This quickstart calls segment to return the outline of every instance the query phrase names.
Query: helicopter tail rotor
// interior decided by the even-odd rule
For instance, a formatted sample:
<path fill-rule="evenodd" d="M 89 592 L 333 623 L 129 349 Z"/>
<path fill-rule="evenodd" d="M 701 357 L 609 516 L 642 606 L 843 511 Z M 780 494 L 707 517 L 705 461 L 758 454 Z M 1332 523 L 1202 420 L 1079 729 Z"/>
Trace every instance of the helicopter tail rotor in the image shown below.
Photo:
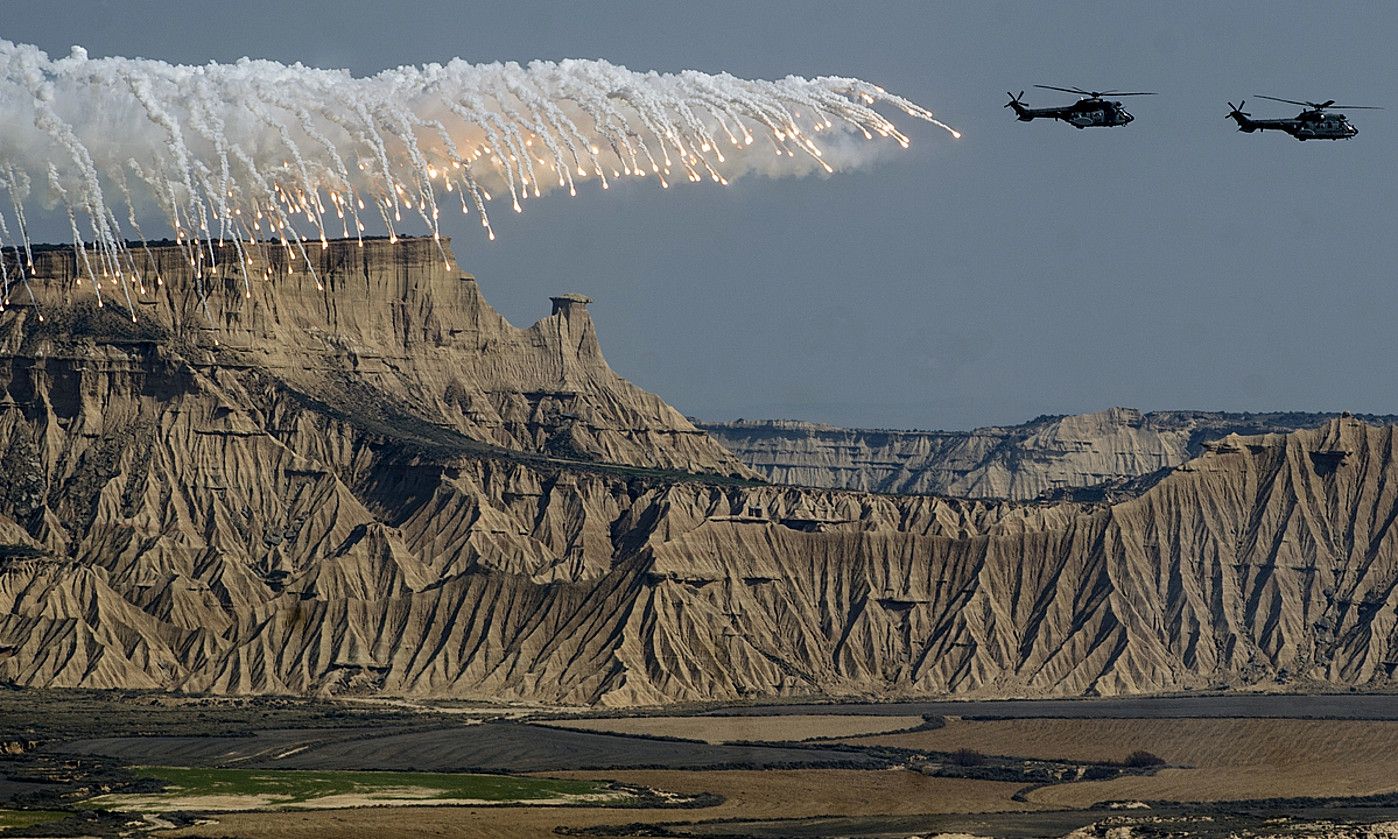
<path fill-rule="evenodd" d="M 1230 111 L 1225 118 L 1233 119 L 1238 124 L 1239 130 L 1247 133 L 1251 133 L 1257 130 L 1250 118 L 1251 115 L 1241 109 L 1245 106 L 1246 100 L 1241 100 L 1236 106 L 1229 102 Z"/>
<path fill-rule="evenodd" d="M 1008 92 L 1007 95 L 1011 98 L 1004 107 L 1013 109 L 1018 119 L 1022 121 L 1029 121 L 1033 119 L 1027 108 L 1022 104 L 1022 98 L 1025 91 L 1022 90 L 1018 95 Z"/>

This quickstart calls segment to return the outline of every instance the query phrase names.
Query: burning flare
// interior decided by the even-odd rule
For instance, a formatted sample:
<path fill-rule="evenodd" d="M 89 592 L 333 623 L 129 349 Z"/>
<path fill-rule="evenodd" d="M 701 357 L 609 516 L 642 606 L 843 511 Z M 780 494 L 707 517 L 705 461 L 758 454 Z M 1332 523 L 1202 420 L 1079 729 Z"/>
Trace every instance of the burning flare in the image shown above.
<path fill-rule="evenodd" d="M 245 58 L 235 63 L 186 66 L 141 59 L 90 59 L 80 46 L 58 61 L 32 46 L 0 40 L 0 190 L 8 194 L 8 211 L 0 203 L 0 248 L 12 248 L 0 263 L 5 305 L 15 282 L 26 283 L 33 264 L 27 212 L 35 205 L 64 208 L 80 268 L 101 297 L 104 282 L 127 300 L 146 291 L 128 237 L 145 244 L 140 215 L 153 209 L 162 214 L 200 277 L 217 265 L 215 242 L 232 245 L 246 291 L 249 283 L 247 247 L 265 240 L 294 251 L 314 274 L 306 249 L 333 237 L 363 237 L 366 219 L 378 218 L 392 241 L 414 217 L 437 239 L 442 205 L 475 212 L 492 240 L 487 205 L 494 194 L 508 195 L 512 209 L 554 187 L 576 194 L 576 183 L 595 178 L 603 188 L 623 177 L 719 182 L 753 170 L 783 175 L 834 168 L 860 159 L 842 133 L 891 139 L 906 148 L 909 139 L 873 107 L 881 101 L 960 136 L 925 109 L 862 80 L 831 77 L 753 81 L 689 71 L 677 74 L 637 73 L 599 60 L 472 65 L 462 60 L 387 70 L 371 77 Z"/>

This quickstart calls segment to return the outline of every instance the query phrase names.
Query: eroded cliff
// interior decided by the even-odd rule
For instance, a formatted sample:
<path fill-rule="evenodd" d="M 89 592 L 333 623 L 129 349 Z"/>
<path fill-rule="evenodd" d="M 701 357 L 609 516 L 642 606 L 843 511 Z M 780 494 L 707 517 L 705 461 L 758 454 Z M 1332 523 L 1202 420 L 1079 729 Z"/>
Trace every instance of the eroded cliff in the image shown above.
<path fill-rule="evenodd" d="M 428 239 L 374 240 L 308 245 L 307 255 L 269 243 L 249 250 L 245 274 L 232 247 L 216 248 L 218 267 L 193 271 L 188 250 L 170 246 L 136 250 L 148 294 L 129 302 L 108 288 L 105 308 L 97 307 L 92 285 L 71 248 L 46 248 L 35 254 L 33 289 L 48 322 L 40 324 L 25 292 L 15 290 L 3 328 L 4 352 L 18 366 L 64 380 L 59 400 L 94 400 L 86 414 L 101 417 L 104 401 L 120 406 L 123 393 L 101 393 L 107 368 L 140 376 L 152 362 L 171 363 L 192 375 L 228 378 L 230 371 L 259 371 L 291 390 L 357 422 L 450 431 L 490 446 L 562 457 L 720 475 L 747 476 L 750 472 L 664 401 L 617 376 L 604 359 L 585 298 L 567 294 L 553 299 L 553 312 L 527 329 L 515 328 L 485 302 L 474 279 L 457 268 L 447 243 Z M 229 410 L 243 413 L 251 405 L 230 400 Z"/>
<path fill-rule="evenodd" d="M 1200 453 L 1204 444 L 1227 435 L 1277 433 L 1319 426 L 1338 415 L 1309 413 L 1241 413 L 1182 411 L 1141 412 L 1126 407 L 1087 414 L 1039 418 L 1017 426 L 984 427 L 965 432 L 851 429 L 804 422 L 773 420 L 700 423 L 700 427 L 735 453 L 742 460 L 772 482 L 896 493 L 928 493 L 967 497 L 1027 500 L 1058 492 L 1121 482 L 1173 467 Z M 1371 422 L 1390 423 L 1395 417 L 1368 417 Z"/>
<path fill-rule="evenodd" d="M 360 692 L 624 705 L 782 696 L 1054 695 L 1232 687 L 1392 685 L 1398 642 L 1398 468 L 1394 430 L 1346 418 L 1287 435 L 1224 438 L 1135 498 L 1115 504 L 1019 504 L 772 486 L 600 463 L 612 453 L 681 441 L 658 461 L 669 468 L 730 462 L 677 421 L 666 434 L 642 434 L 595 420 L 569 440 L 596 443 L 597 464 L 541 455 L 557 430 L 548 412 L 509 414 L 534 384 L 572 375 L 567 393 L 585 394 L 594 416 L 668 418 L 670 409 L 567 353 L 592 331 L 562 311 L 532 330 L 513 330 L 488 311 L 471 283 L 445 275 L 461 296 L 451 306 L 410 287 L 419 269 L 325 272 L 326 281 L 367 285 L 289 299 L 256 286 L 246 312 L 231 281 L 206 315 L 177 293 L 174 263 L 149 317 L 93 307 L 70 275 L 45 290 L 45 323 L 24 307 L 0 320 L 0 448 L 8 478 L 0 488 L 0 680 L 22 685 L 155 688 L 239 693 Z M 438 397 L 454 376 L 474 414 Z"/>

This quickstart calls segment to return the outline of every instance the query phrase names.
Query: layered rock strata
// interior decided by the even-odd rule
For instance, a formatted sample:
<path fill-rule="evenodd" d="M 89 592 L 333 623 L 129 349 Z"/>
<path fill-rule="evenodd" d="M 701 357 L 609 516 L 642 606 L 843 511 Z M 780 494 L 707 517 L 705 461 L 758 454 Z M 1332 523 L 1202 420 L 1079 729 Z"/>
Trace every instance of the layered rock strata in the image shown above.
<path fill-rule="evenodd" d="M 193 374 L 216 376 L 237 370 L 258 371 L 327 408 L 363 423 L 398 421 L 454 432 L 491 447 L 654 468 L 744 477 L 752 474 L 666 402 L 617 376 L 604 359 L 584 296 L 554 297 L 552 313 L 526 329 L 515 328 L 485 302 L 475 279 L 458 268 L 446 243 L 430 239 L 372 240 L 308 244 L 306 252 L 271 244 L 252 246 L 242 266 L 232 246 L 208 248 L 217 256 L 216 268 L 192 267 L 189 249 L 170 246 L 135 249 L 146 294 L 128 300 L 109 278 L 100 308 L 87 270 L 96 260 L 78 260 L 70 248 L 44 248 L 34 255 L 36 308 L 22 290 L 14 290 L 4 324 L 5 353 L 21 365 L 31 364 L 52 376 L 71 377 L 75 399 L 121 402 L 122 393 L 100 394 L 107 369 L 139 375 L 150 363 L 169 361 Z"/>
<path fill-rule="evenodd" d="M 38 285 L 46 316 L 15 306 L 0 319 L 0 450 L 7 480 L 0 487 L 0 680 L 19 685 L 145 688 L 230 693 L 361 693 L 619 705 L 803 696 L 1064 695 L 1215 688 L 1390 687 L 1398 660 L 1398 467 L 1394 429 L 1341 418 L 1299 433 L 1223 438 L 1134 498 L 1114 504 L 993 502 L 758 485 L 661 402 L 579 360 L 592 332 L 573 298 L 533 330 L 514 330 L 487 309 L 471 283 L 436 267 L 440 254 L 418 242 L 401 258 L 388 248 L 376 267 L 317 271 L 329 294 L 289 271 L 245 296 L 230 277 L 201 311 L 176 261 L 165 262 L 156 303 L 96 308 L 70 271 Z M 568 440 L 599 462 L 548 455 L 555 419 L 527 395 L 562 378 L 590 420 Z M 454 379 L 459 399 L 441 397 Z"/>
<path fill-rule="evenodd" d="M 1144 413 L 1126 407 L 1087 414 L 1038 418 L 1022 425 L 978 428 L 970 431 L 867 430 L 784 420 L 752 420 L 698 425 L 767 479 L 779 483 L 898 493 L 925 493 L 969 497 L 1025 500 L 1084 488 L 1118 484 L 1176 466 L 1201 453 L 1205 444 L 1230 434 L 1278 433 L 1319 426 L 1338 414 L 1169 411 Z M 1370 422 L 1387 423 L 1398 417 L 1367 417 Z"/>

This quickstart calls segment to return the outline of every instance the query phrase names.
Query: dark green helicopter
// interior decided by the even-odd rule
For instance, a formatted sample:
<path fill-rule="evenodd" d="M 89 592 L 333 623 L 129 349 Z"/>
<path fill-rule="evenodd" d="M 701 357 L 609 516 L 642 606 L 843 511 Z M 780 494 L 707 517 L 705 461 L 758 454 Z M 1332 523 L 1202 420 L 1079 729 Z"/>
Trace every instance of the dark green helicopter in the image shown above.
<path fill-rule="evenodd" d="M 1337 106 L 1334 99 L 1319 103 L 1285 99 L 1259 95 L 1260 98 L 1301 106 L 1307 109 L 1290 119 L 1266 119 L 1254 120 L 1241 108 L 1246 104 L 1244 99 L 1236 106 L 1229 102 L 1230 111 L 1227 116 L 1237 123 L 1240 131 L 1247 133 L 1270 130 L 1282 131 L 1299 140 L 1318 139 L 1341 140 L 1357 136 L 1358 130 L 1343 113 L 1337 113 L 1331 109 L 1338 108 L 1373 110 L 1382 109 L 1374 106 Z"/>
<path fill-rule="evenodd" d="M 1005 107 L 1013 109 L 1018 119 L 1026 122 L 1041 118 L 1059 120 L 1080 129 L 1088 127 L 1110 127 L 1125 126 L 1135 119 L 1123 106 L 1121 102 L 1104 98 L 1110 96 L 1139 96 L 1156 94 L 1146 92 L 1090 91 L 1075 87 L 1069 88 L 1035 84 L 1037 88 L 1078 94 L 1083 97 L 1071 105 L 1045 108 L 1029 108 L 1022 103 L 1023 90 L 1019 95 L 1009 94 L 1011 98 Z"/>

